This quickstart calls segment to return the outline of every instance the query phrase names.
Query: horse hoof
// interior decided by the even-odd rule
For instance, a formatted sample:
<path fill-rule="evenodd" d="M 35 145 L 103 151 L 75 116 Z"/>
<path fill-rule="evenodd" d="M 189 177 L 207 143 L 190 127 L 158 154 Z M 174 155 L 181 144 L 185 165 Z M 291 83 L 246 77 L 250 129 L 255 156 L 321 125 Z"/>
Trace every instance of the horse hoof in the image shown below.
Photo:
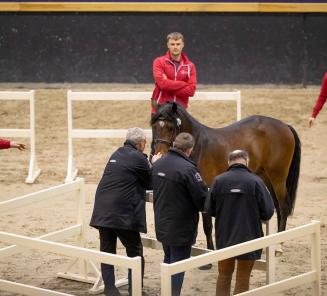
<path fill-rule="evenodd" d="M 201 266 L 197 269 L 202 270 L 208 270 L 212 268 L 212 264 L 208 264 L 206 265 Z"/>
<path fill-rule="evenodd" d="M 281 249 L 276 249 L 275 252 L 275 257 L 279 257 L 283 255 L 283 250 Z"/>

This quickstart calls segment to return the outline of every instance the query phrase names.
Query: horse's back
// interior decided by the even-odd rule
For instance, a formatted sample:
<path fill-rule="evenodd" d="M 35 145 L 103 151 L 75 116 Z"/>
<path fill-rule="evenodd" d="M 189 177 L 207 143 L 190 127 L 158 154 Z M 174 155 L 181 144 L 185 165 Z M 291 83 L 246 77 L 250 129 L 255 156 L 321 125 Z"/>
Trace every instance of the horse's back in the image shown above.
<path fill-rule="evenodd" d="M 285 175 L 290 166 L 294 152 L 295 142 L 293 134 L 288 125 L 277 119 L 260 115 L 253 115 L 235 123 L 220 129 L 215 130 L 223 145 L 225 152 L 225 160 L 229 152 L 238 149 L 244 149 L 250 154 L 250 168 L 261 176 L 263 171 L 280 171 L 282 167 L 285 171 Z"/>

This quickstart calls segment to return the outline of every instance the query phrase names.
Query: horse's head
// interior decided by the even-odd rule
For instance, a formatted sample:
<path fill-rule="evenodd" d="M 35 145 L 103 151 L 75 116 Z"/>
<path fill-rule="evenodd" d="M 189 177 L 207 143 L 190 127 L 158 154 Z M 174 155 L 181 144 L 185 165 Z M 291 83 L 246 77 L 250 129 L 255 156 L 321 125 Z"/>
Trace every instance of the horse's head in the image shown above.
<path fill-rule="evenodd" d="M 180 133 L 181 124 L 181 120 L 178 116 L 178 107 L 176 103 L 169 103 L 162 106 L 152 118 L 151 123 L 153 130 L 154 144 L 155 154 L 159 152 L 163 154 L 167 154 L 168 150 L 173 144 L 173 142 L 178 134 Z"/>

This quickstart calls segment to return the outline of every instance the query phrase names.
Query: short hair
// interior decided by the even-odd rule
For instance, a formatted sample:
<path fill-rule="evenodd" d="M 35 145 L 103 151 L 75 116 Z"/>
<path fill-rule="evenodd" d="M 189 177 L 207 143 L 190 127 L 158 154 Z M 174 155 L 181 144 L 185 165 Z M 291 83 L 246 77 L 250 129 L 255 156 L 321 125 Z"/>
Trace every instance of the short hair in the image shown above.
<path fill-rule="evenodd" d="M 235 150 L 231 152 L 230 152 L 228 156 L 228 160 L 229 162 L 239 159 L 243 159 L 247 161 L 249 160 L 249 156 L 247 152 L 248 151 L 242 150 Z"/>
<path fill-rule="evenodd" d="M 182 132 L 176 136 L 175 140 L 173 143 L 173 147 L 178 149 L 182 151 L 182 152 L 186 152 L 189 149 L 194 147 L 194 143 L 195 143 L 193 136 L 191 134 L 184 132 Z"/>
<path fill-rule="evenodd" d="M 146 134 L 144 130 L 138 127 L 135 127 L 128 129 L 126 136 L 126 140 L 129 140 L 136 144 L 137 144 L 142 141 L 146 140 Z"/>
<path fill-rule="evenodd" d="M 182 39 L 182 41 L 184 41 L 184 37 L 181 33 L 177 32 L 172 32 L 168 34 L 167 37 L 167 42 L 171 39 L 175 40 Z"/>

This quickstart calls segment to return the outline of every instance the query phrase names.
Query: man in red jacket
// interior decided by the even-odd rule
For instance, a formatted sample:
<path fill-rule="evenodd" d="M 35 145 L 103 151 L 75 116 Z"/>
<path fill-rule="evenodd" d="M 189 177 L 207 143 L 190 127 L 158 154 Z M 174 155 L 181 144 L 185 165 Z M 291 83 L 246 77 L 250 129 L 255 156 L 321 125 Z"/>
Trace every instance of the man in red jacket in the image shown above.
<path fill-rule="evenodd" d="M 325 103 L 327 99 L 327 72 L 326 72 L 323 78 L 320 94 L 313 109 L 311 117 L 309 119 L 309 126 L 310 128 L 313 124 L 315 119 L 319 113 Z"/>
<path fill-rule="evenodd" d="M 16 148 L 20 150 L 24 150 L 26 148 L 25 144 L 14 142 L 9 140 L 1 139 L 0 140 L 0 149 L 3 149 Z"/>
<path fill-rule="evenodd" d="M 194 96 L 197 82 L 196 77 L 196 69 L 194 65 L 183 52 L 184 44 L 184 38 L 182 34 L 177 32 L 174 32 L 167 35 L 167 44 L 168 50 L 165 55 L 155 59 L 153 63 L 153 74 L 155 82 L 155 87 L 152 96 L 152 114 L 156 112 L 156 108 L 160 105 L 173 101 L 181 105 L 186 109 L 188 106 L 189 97 Z"/>

